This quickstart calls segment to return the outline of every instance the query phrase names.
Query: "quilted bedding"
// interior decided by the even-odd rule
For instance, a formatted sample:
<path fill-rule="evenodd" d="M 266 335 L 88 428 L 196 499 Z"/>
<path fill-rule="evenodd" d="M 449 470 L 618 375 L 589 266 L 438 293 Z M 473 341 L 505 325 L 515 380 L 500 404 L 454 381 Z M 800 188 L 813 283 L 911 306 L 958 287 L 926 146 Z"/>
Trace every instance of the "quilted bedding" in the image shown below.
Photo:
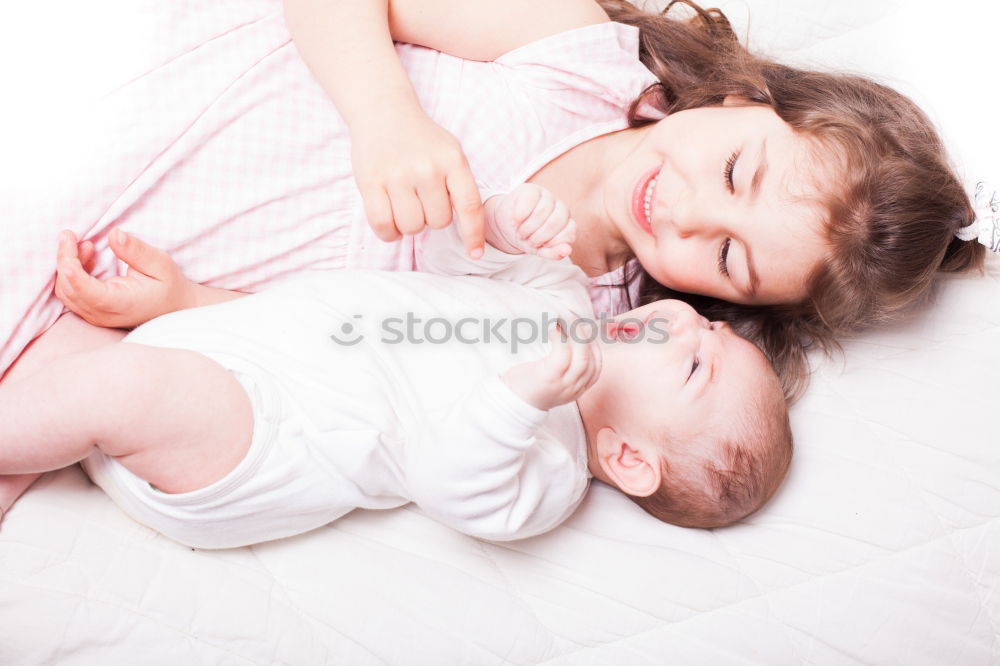
<path fill-rule="evenodd" d="M 307 535 L 244 549 L 210 552 L 183 548 L 125 517 L 76 467 L 47 475 L 17 504 L 0 529 L 0 664 L 405 664 L 665 664 L 1000 664 L 1000 261 L 993 259 L 988 277 L 941 279 L 932 305 L 908 322 L 848 341 L 843 358 L 819 359 L 809 393 L 791 410 L 797 448 L 788 481 L 770 506 L 743 524 L 715 531 L 687 530 L 658 523 L 609 488 L 596 484 L 582 507 L 562 528 L 536 538 L 501 545 L 478 541 L 443 528 L 411 506 L 387 512 L 358 512 Z M 747 3 L 755 14 L 749 35 L 760 47 L 792 57 L 878 73 L 920 99 L 939 120 L 969 180 L 997 179 L 995 133 L 982 106 L 958 101 L 953 93 L 980 80 L 974 63 L 989 54 L 987 5 L 964 3 L 978 14 L 972 26 L 957 3 L 932 9 L 924 2 L 777 2 L 721 3 L 739 25 Z M 930 33 L 947 43 L 929 53 Z"/>

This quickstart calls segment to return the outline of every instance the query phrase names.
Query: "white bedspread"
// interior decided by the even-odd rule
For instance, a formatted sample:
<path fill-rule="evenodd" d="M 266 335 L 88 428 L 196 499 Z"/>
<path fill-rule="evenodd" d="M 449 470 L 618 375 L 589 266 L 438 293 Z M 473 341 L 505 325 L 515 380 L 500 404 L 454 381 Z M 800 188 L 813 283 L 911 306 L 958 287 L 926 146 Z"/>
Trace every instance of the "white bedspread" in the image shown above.
<path fill-rule="evenodd" d="M 788 482 L 769 506 L 743 525 L 715 531 L 688 530 L 658 523 L 616 492 L 598 484 L 569 523 L 542 537 L 500 545 L 476 541 L 439 526 L 411 507 L 384 512 L 357 512 L 317 532 L 257 547 L 221 552 L 191 551 L 127 519 L 76 467 L 45 476 L 15 507 L 0 529 L 0 665 L 127 664 L 390 664 L 394 665 L 495 664 L 601 665 L 876 664 L 988 666 L 1000 663 L 1000 261 L 993 261 L 989 278 L 942 279 L 933 305 L 911 321 L 849 341 L 844 358 L 821 362 L 807 395 L 791 412 L 797 447 Z M 942 123 L 968 178 L 998 180 L 996 128 L 982 107 L 947 95 L 996 74 L 975 69 L 994 48 L 985 40 L 997 30 L 996 11 L 981 3 L 823 2 L 788 3 L 757 0 L 752 34 L 783 54 L 835 64 L 855 60 L 903 81 Z M 735 20 L 744 3 L 726 2 Z"/>

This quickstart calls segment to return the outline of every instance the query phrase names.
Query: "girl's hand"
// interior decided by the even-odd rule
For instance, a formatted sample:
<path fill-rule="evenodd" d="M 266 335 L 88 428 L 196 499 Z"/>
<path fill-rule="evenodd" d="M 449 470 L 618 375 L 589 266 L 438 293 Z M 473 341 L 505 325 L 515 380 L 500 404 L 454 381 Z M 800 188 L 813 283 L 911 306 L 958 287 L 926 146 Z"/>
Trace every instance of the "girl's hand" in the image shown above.
<path fill-rule="evenodd" d="M 109 236 L 109 244 L 114 254 L 129 265 L 128 274 L 101 281 L 89 274 L 93 268 L 94 252 L 93 244 L 88 240 L 78 244 L 72 231 L 62 231 L 59 240 L 55 294 L 72 312 L 92 324 L 105 327 L 132 328 L 157 316 L 187 307 L 192 302 L 194 285 L 184 277 L 180 269 L 167 253 L 152 246 L 116 228 Z"/>
<path fill-rule="evenodd" d="M 499 249 L 510 252 L 512 248 L 518 253 L 535 254 L 555 261 L 570 255 L 576 238 L 577 226 L 570 216 L 567 205 L 546 189 L 531 183 L 524 183 L 507 194 L 489 200 L 486 207 L 488 228 L 492 240 Z M 505 241 L 510 247 L 503 247 Z"/>
<path fill-rule="evenodd" d="M 545 410 L 577 400 L 599 377 L 601 369 L 601 353 L 597 342 L 578 342 L 563 335 L 557 323 L 548 332 L 552 347 L 549 355 L 541 359 L 515 365 L 505 372 L 502 379 L 512 391 L 526 402 L 539 409 Z"/>
<path fill-rule="evenodd" d="M 363 200 L 368 221 L 376 235 L 383 241 L 393 241 L 404 235 L 417 234 L 427 227 L 438 229 L 451 224 L 454 207 L 460 232 L 469 256 L 477 260 L 483 253 L 485 219 L 479 190 L 458 140 L 421 111 L 410 113 L 395 113 L 385 121 L 375 120 L 361 127 L 352 125 L 352 156 L 355 179 Z"/>

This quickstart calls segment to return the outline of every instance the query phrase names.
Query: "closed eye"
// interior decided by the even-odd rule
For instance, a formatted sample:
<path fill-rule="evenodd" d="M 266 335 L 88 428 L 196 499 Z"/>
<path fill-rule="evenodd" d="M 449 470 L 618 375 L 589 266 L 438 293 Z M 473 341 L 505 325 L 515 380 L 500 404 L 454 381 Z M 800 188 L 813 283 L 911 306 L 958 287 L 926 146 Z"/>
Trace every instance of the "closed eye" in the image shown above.
<path fill-rule="evenodd" d="M 724 173 L 724 179 L 728 190 L 733 194 L 735 193 L 735 187 L 733 177 L 733 173 L 735 165 L 739 156 L 739 151 L 734 151 L 725 164 Z"/>
<path fill-rule="evenodd" d="M 727 263 L 727 259 L 732 239 L 728 238 L 721 244 L 718 260 L 718 270 L 720 274 L 726 277 L 729 277 L 729 272 Z"/>
<path fill-rule="evenodd" d="M 688 382 L 700 365 L 700 361 L 696 356 L 693 360 L 691 370 L 687 380 Z"/>

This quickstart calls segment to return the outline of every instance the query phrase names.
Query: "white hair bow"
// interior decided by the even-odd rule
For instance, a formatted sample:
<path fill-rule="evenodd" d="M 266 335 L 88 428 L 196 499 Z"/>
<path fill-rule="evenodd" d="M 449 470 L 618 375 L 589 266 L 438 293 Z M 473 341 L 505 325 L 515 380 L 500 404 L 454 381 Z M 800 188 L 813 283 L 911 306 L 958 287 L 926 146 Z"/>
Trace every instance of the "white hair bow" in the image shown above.
<path fill-rule="evenodd" d="M 972 223 L 957 230 L 955 236 L 961 240 L 967 241 L 976 240 L 994 252 L 1000 252 L 1000 199 L 996 190 L 992 190 L 988 196 L 986 183 L 980 181 L 976 186 L 973 201 L 973 206 L 975 210 L 975 218 Z"/>

